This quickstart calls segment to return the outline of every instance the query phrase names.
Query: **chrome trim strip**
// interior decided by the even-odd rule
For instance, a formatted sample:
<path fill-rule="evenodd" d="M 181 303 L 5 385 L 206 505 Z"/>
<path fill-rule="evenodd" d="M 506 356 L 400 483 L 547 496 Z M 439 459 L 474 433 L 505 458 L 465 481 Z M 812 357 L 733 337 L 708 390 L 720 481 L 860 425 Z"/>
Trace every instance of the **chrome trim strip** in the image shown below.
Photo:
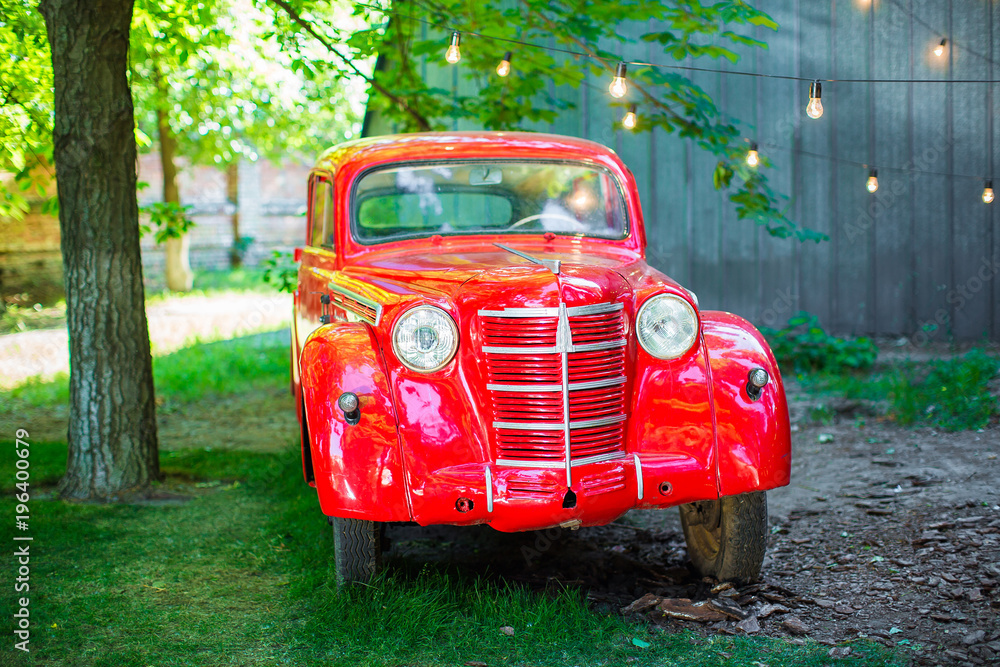
<path fill-rule="evenodd" d="M 573 462 L 573 466 L 579 466 L 610 461 L 625 458 L 626 456 L 625 452 L 610 452 L 608 453 L 575 459 Z"/>
<path fill-rule="evenodd" d="M 506 422 L 494 421 L 492 427 L 514 430 L 567 431 L 567 426 L 565 422 Z M 568 422 L 568 430 L 573 430 L 598 427 L 623 422 L 627 419 L 625 415 L 616 415 L 614 416 L 588 420 L 574 421 Z M 564 408 L 564 419 L 568 412 L 568 406 Z"/>
<path fill-rule="evenodd" d="M 574 345 L 572 352 L 581 352 L 592 351 L 622 347 L 626 345 L 626 339 L 618 339 L 611 341 L 597 343 Z"/>
<path fill-rule="evenodd" d="M 494 428 L 501 428 L 513 430 L 531 430 L 554 431 L 564 431 L 564 424 L 556 422 L 504 422 L 496 421 L 492 423 Z"/>
<path fill-rule="evenodd" d="M 567 307 L 567 314 L 572 317 L 577 316 L 616 312 L 623 309 L 623 304 L 618 302 L 611 302 L 609 303 L 592 304 L 583 306 Z"/>
<path fill-rule="evenodd" d="M 562 391 L 562 385 L 558 384 L 542 384 L 532 385 L 528 384 L 520 385 L 488 384 L 487 389 L 493 391 L 498 391 L 528 393 L 552 393 Z M 569 383 L 569 391 L 587 390 L 624 384 L 627 379 L 623 376 L 594 381 Z"/>
<path fill-rule="evenodd" d="M 519 385 L 487 384 L 487 389 L 493 391 L 533 393 L 538 392 L 538 393 L 559 392 L 562 390 L 562 386 L 558 384 Z"/>
<path fill-rule="evenodd" d="M 576 429 L 590 428 L 623 422 L 627 419 L 625 415 L 616 415 L 616 416 L 582 421 L 570 422 L 570 429 Z"/>
<path fill-rule="evenodd" d="M 485 484 L 487 500 L 487 511 L 491 513 L 494 508 L 493 488 L 492 479 L 492 473 L 488 464 L 485 468 Z"/>
<path fill-rule="evenodd" d="M 626 381 L 626 377 L 622 376 L 613 378 L 584 382 L 570 383 L 569 387 L 569 391 L 587 390 L 592 389 L 605 387 L 624 384 Z"/>
<path fill-rule="evenodd" d="M 496 459 L 496 465 L 510 467 L 549 469 L 560 469 L 565 466 L 564 462 L 560 460 L 545 461 L 504 459 Z"/>
<path fill-rule="evenodd" d="M 350 298 L 370 307 L 375 311 L 375 320 L 373 323 L 376 327 L 380 322 L 382 316 L 383 306 L 379 303 L 341 286 L 330 281 L 328 288 Z"/>
<path fill-rule="evenodd" d="M 483 316 L 507 318 L 521 318 L 552 317 L 557 316 L 559 311 L 558 307 L 539 307 L 535 308 L 508 308 L 501 310 L 479 310 L 478 315 Z"/>
<path fill-rule="evenodd" d="M 531 262 L 545 267 L 553 273 L 558 275 L 560 272 L 561 264 L 560 260 L 544 259 L 534 257 L 528 254 L 498 243 L 494 243 L 494 246 L 504 250 Z"/>
<path fill-rule="evenodd" d="M 485 346 L 481 349 L 486 353 L 507 354 L 553 354 L 558 352 L 557 347 L 501 347 Z"/>
<path fill-rule="evenodd" d="M 637 499 L 642 501 L 644 493 L 642 471 L 641 463 L 638 454 L 634 454 L 633 457 L 637 481 Z"/>
<path fill-rule="evenodd" d="M 556 346 L 560 352 L 561 361 L 563 418 L 564 429 L 563 430 L 566 471 L 566 488 L 572 488 L 572 461 L 569 386 L 568 351 L 572 349 L 572 333 L 565 304 L 561 303 L 556 335 Z"/>
<path fill-rule="evenodd" d="M 497 459 L 496 464 L 499 466 L 528 468 L 549 469 L 560 469 L 565 467 L 565 462 L 561 460 L 542 461 L 536 460 Z M 621 459 L 627 456 L 624 452 L 612 452 L 604 454 L 596 455 L 588 457 L 575 459 L 571 462 L 573 467 L 598 463 Z"/>

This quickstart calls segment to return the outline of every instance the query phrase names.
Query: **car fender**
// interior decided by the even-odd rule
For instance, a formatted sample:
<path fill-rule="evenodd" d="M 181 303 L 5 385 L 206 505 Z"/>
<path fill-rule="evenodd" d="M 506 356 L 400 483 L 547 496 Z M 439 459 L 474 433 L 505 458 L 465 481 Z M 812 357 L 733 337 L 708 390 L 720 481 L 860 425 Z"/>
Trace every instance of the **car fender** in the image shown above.
<path fill-rule="evenodd" d="M 404 468 L 398 438 L 395 410 L 391 399 L 382 355 L 371 327 L 363 323 L 337 323 L 318 328 L 305 342 L 300 359 L 300 375 L 317 490 L 322 510 L 328 516 L 384 521 L 408 521 L 411 517 L 404 488 Z M 337 404 L 340 394 L 350 391 L 359 396 L 360 422 L 350 425 Z"/>
<path fill-rule="evenodd" d="M 721 497 L 774 488 L 789 484 L 791 455 L 788 409 L 779 370 L 769 346 L 755 327 L 746 320 L 730 313 L 715 311 L 701 311 L 701 317 L 704 348 L 709 360 L 709 379 L 713 401 L 717 448 L 717 480 Z M 770 380 L 756 400 L 752 399 L 746 390 L 750 371 L 759 367 L 767 371 Z"/>

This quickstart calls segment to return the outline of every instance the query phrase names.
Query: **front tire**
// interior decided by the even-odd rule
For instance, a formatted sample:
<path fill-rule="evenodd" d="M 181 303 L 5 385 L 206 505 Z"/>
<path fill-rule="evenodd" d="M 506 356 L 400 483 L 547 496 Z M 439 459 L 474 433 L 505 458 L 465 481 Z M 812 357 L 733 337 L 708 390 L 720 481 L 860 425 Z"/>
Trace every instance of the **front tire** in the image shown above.
<path fill-rule="evenodd" d="M 680 517 L 687 545 L 688 554 L 696 570 L 702 575 L 725 581 L 744 583 L 753 582 L 759 578 L 766 548 L 767 534 L 767 508 L 765 491 L 758 491 L 735 496 L 727 496 L 717 500 L 692 503 L 680 507 Z"/>
<path fill-rule="evenodd" d="M 354 582 L 366 583 L 381 569 L 382 543 L 382 534 L 383 524 L 372 521 L 333 517 L 332 521 L 334 540 L 335 571 L 338 586 Z"/>

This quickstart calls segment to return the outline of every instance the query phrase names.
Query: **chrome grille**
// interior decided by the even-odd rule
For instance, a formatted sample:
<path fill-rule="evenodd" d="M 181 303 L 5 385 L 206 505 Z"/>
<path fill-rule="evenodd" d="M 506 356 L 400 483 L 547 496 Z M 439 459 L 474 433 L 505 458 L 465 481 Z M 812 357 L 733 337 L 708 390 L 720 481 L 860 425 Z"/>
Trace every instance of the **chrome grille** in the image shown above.
<path fill-rule="evenodd" d="M 572 466 L 623 457 L 624 453 L 626 327 L 622 303 L 605 303 L 577 307 L 521 308 L 479 311 L 486 365 L 487 387 L 491 394 L 498 465 L 532 468 L 566 468 L 567 484 L 572 484 Z"/>

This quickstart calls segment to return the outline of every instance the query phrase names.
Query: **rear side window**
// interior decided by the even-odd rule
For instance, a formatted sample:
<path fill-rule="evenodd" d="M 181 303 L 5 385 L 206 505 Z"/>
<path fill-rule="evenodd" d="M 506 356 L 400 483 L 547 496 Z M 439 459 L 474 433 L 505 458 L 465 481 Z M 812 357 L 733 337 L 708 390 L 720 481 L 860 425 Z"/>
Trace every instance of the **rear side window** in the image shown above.
<path fill-rule="evenodd" d="M 330 248 L 334 248 L 333 209 L 333 190 L 331 182 L 323 178 L 315 178 L 312 184 L 312 197 L 310 206 L 311 224 L 311 232 L 310 245 Z"/>

